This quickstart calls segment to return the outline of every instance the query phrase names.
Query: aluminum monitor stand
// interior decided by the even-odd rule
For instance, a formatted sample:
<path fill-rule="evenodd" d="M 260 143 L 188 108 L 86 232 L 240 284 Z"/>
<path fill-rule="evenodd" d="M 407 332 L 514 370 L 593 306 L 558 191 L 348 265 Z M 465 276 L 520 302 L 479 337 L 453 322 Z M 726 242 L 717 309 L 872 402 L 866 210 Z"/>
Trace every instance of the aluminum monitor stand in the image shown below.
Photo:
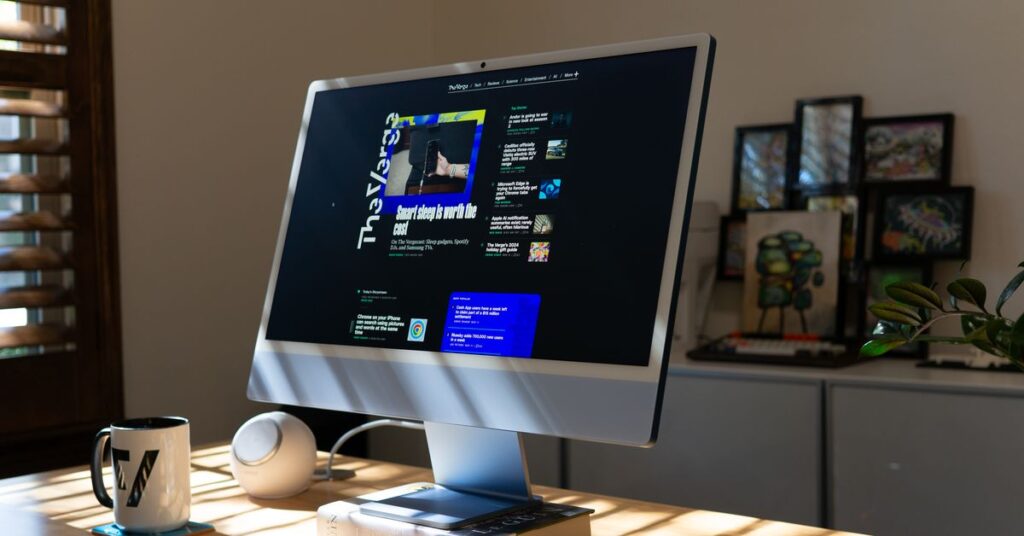
<path fill-rule="evenodd" d="M 521 434 L 516 432 L 425 422 L 425 430 L 436 484 L 431 487 L 380 501 L 364 503 L 360 507 L 360 513 L 446 530 L 455 529 L 499 515 L 540 505 L 541 499 L 532 495 Z"/>

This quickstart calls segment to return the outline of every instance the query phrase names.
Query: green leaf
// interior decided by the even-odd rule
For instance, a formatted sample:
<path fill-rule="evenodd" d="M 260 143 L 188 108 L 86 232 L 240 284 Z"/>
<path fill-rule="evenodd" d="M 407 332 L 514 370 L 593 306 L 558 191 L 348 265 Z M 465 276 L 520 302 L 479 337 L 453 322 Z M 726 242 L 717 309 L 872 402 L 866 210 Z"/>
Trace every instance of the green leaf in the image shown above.
<path fill-rule="evenodd" d="M 891 298 L 896 301 L 907 305 L 929 309 L 942 310 L 942 302 L 938 294 L 921 284 L 908 281 L 903 281 L 887 286 L 885 289 L 886 294 Z"/>
<path fill-rule="evenodd" d="M 986 334 L 989 340 L 995 342 L 998 338 L 1001 332 L 1009 329 L 1009 327 L 1004 319 L 999 318 L 995 318 L 986 322 L 985 325 Z"/>
<path fill-rule="evenodd" d="M 967 336 L 973 332 L 981 328 L 985 325 L 985 317 L 977 316 L 970 314 L 961 315 L 961 326 L 963 334 Z"/>
<path fill-rule="evenodd" d="M 1003 353 L 995 346 L 989 342 L 985 341 L 972 341 L 971 344 L 977 348 L 989 354 L 1000 357 L 1008 357 Z"/>
<path fill-rule="evenodd" d="M 1010 342 L 1010 357 L 1020 360 L 1024 360 L 1024 313 L 1017 320 L 1010 332 L 1009 338 Z"/>
<path fill-rule="evenodd" d="M 936 343 L 949 344 L 971 344 L 966 338 L 958 337 L 932 336 L 930 335 L 920 335 L 913 340 L 916 342 Z"/>
<path fill-rule="evenodd" d="M 898 334 L 900 333 L 900 324 L 885 320 L 880 320 L 875 326 L 872 332 L 872 336 L 878 336 Z"/>
<path fill-rule="evenodd" d="M 1024 271 L 1021 271 L 1010 281 L 998 297 L 995 308 L 996 314 L 1002 316 L 1002 307 L 1012 296 L 1024 281 Z M 1024 262 L 1022 262 L 1020 266 L 1024 267 Z"/>
<path fill-rule="evenodd" d="M 920 325 L 921 321 L 914 308 L 895 302 L 887 301 L 873 304 L 868 308 L 874 315 L 883 320 L 916 326 Z"/>
<path fill-rule="evenodd" d="M 900 336 L 884 336 L 869 341 L 863 345 L 860 351 L 860 355 L 866 357 L 876 357 L 884 354 L 909 342 L 908 340 Z"/>
<path fill-rule="evenodd" d="M 986 341 L 988 340 L 987 336 L 987 332 L 984 325 L 966 335 L 966 339 L 969 341 L 981 340 Z"/>
<path fill-rule="evenodd" d="M 999 349 L 1001 354 L 1007 354 L 1009 351 L 1009 344 L 1004 336 L 1011 328 L 1004 319 L 996 318 L 988 321 L 985 325 L 986 336 L 989 342 L 994 346 Z"/>
<path fill-rule="evenodd" d="M 947 291 L 958 299 L 969 303 L 976 306 L 982 311 L 987 312 L 985 308 L 986 294 L 986 289 L 983 283 L 975 279 L 969 278 L 960 278 L 950 283 L 947 287 Z"/>
<path fill-rule="evenodd" d="M 992 355 L 1003 357 L 1006 355 L 998 349 L 988 337 L 988 329 L 984 326 L 971 333 L 966 337 L 970 344 L 983 351 Z"/>

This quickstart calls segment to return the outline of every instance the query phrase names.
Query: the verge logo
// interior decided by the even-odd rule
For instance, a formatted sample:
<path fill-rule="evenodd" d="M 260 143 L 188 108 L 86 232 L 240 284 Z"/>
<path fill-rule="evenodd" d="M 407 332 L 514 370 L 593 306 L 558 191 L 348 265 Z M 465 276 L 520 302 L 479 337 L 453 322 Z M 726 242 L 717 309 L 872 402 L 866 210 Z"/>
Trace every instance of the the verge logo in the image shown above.
<path fill-rule="evenodd" d="M 380 212 L 382 208 L 382 201 L 379 195 L 379 190 L 387 184 L 387 178 L 390 167 L 391 150 L 398 141 L 400 132 L 394 126 L 395 121 L 400 117 L 397 113 L 390 113 L 386 118 L 385 123 L 387 127 L 382 136 L 378 162 L 370 172 L 370 180 L 367 185 L 366 197 L 370 199 L 368 206 L 369 213 L 364 226 L 360 228 L 357 244 L 357 249 L 361 249 L 364 243 L 372 243 L 376 242 L 376 237 L 371 235 L 373 231 L 373 224 L 380 219 Z"/>
<path fill-rule="evenodd" d="M 461 91 L 465 90 L 469 88 L 469 84 L 456 83 L 454 84 L 449 84 L 448 89 L 450 91 Z"/>
<path fill-rule="evenodd" d="M 145 450 L 143 456 L 135 476 L 130 492 L 126 498 L 126 507 L 138 507 L 150 476 L 154 468 L 156 460 L 159 454 L 159 450 Z M 112 448 L 112 461 L 117 488 L 121 490 L 127 490 L 126 480 L 122 463 L 130 461 L 130 451 Z"/>

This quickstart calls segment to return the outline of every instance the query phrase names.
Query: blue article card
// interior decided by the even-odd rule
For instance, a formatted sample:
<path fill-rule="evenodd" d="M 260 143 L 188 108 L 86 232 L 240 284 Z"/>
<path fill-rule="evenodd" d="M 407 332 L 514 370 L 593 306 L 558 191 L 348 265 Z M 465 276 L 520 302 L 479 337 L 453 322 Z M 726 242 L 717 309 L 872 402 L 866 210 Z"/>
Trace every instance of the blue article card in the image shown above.
<path fill-rule="evenodd" d="M 441 347 L 441 351 L 513 357 L 530 357 L 532 350 L 541 296 L 534 294 L 480 293 L 464 292 L 451 293 Z"/>

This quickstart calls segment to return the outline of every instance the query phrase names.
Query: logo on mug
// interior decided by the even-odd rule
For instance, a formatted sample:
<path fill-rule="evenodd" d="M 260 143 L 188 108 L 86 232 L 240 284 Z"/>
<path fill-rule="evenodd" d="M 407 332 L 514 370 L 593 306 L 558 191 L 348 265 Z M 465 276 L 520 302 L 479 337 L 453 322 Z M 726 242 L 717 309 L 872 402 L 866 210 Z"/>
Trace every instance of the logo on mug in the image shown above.
<path fill-rule="evenodd" d="M 145 450 L 140 464 L 134 479 L 131 490 L 126 500 L 126 507 L 138 507 L 160 450 Z M 112 448 L 112 461 L 116 484 L 119 490 L 126 490 L 125 476 L 121 463 L 130 461 L 130 455 L 129 451 L 116 448 Z"/>

